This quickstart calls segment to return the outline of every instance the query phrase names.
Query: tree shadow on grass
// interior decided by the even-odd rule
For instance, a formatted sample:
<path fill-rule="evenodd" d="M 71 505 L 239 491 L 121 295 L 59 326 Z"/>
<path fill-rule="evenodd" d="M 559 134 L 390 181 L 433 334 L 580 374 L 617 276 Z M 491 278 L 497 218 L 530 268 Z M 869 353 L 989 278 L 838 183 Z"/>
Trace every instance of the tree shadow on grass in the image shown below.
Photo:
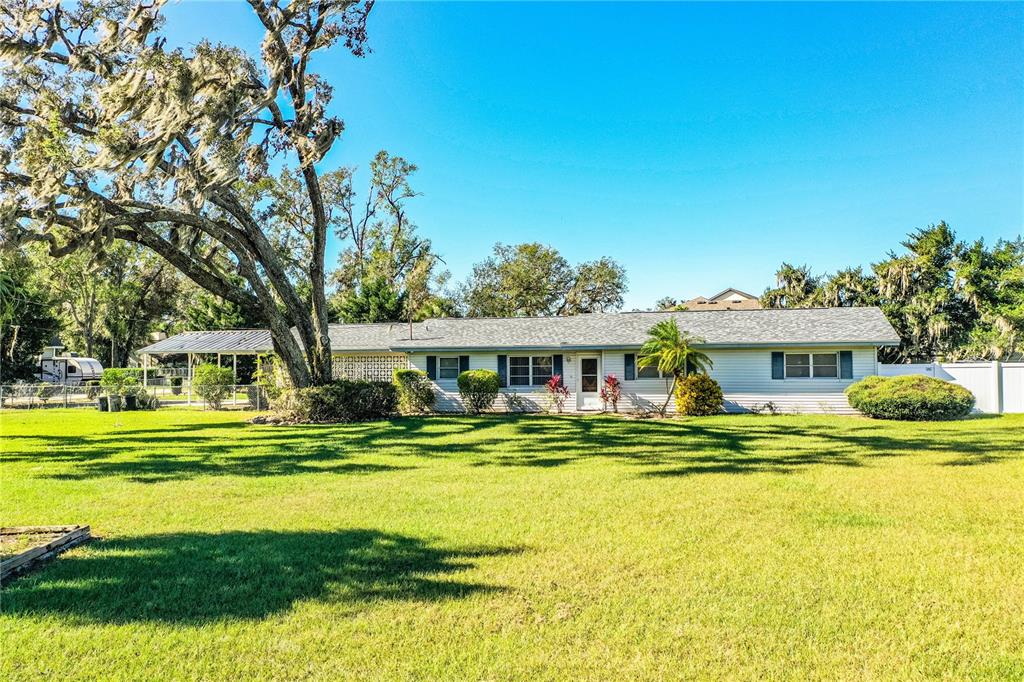
<path fill-rule="evenodd" d="M 1024 448 L 1024 440 L 1011 429 L 987 428 L 982 420 L 976 429 L 954 424 L 904 425 L 838 417 L 815 419 L 771 417 L 635 421 L 609 416 L 484 415 L 411 417 L 363 424 L 237 427 L 242 421 L 230 422 L 232 429 L 224 433 L 175 424 L 164 430 L 114 431 L 87 436 L 53 436 L 50 449 L 19 448 L 1 455 L 0 460 L 66 463 L 72 465 L 57 473 L 43 469 L 37 476 L 75 480 L 104 477 L 125 477 L 136 482 L 156 482 L 214 475 L 271 476 L 326 473 L 359 474 L 404 469 L 403 461 L 426 458 L 460 460 L 471 466 L 529 467 L 551 469 L 595 459 L 619 461 L 642 467 L 641 475 L 657 477 L 711 473 L 791 473 L 813 465 L 866 466 L 876 459 L 931 454 L 950 456 L 955 464 L 988 464 L 1015 458 Z"/>
<path fill-rule="evenodd" d="M 82 480 L 115 476 L 139 483 L 157 483 L 166 481 L 189 480 L 200 476 L 225 475 L 252 477 L 287 476 L 302 474 L 345 474 L 356 475 L 398 471 L 415 468 L 410 466 L 397 466 L 379 463 L 346 461 L 346 456 L 328 447 L 271 454 L 220 456 L 185 454 L 144 455 L 131 460 L 115 460 L 105 459 L 81 463 L 72 470 L 49 475 L 48 478 L 60 480 Z"/>
<path fill-rule="evenodd" d="M 475 560 L 519 553 L 521 548 L 477 547 L 451 549 L 435 546 L 419 538 L 365 529 L 328 532 L 249 532 L 164 534 L 100 541 L 60 558 L 40 570 L 5 585 L 2 612 L 11 615 L 64 616 L 85 622 L 124 623 L 147 621 L 193 624 L 230 619 L 260 619 L 289 610 L 297 602 L 307 600 L 354 605 L 393 600 L 442 601 L 505 588 L 454 579 L 452 575 L 475 567 Z"/>

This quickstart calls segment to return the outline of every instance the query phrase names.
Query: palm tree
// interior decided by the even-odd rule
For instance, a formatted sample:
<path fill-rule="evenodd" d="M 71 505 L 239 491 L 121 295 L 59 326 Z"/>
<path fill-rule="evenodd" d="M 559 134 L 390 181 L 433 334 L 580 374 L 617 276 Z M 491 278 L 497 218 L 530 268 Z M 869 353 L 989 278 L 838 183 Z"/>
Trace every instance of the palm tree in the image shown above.
<path fill-rule="evenodd" d="M 675 319 L 671 318 L 657 323 L 648 332 L 649 338 L 640 349 L 640 356 L 637 363 L 639 367 L 656 366 L 663 375 L 672 374 L 672 384 L 660 413 L 664 415 L 679 379 L 692 371 L 706 373 L 713 365 L 712 360 L 704 353 L 693 348 L 693 346 L 704 343 L 704 339 L 680 330 Z"/>

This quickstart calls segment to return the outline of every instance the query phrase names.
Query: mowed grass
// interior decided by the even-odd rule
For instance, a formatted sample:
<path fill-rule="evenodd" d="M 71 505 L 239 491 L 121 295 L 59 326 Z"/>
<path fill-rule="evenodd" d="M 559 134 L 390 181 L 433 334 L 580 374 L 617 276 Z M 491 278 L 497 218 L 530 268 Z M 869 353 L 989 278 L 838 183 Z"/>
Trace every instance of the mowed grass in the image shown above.
<path fill-rule="evenodd" d="M 87 411 L 1 411 L 3 525 L 86 523 L 100 538 L 3 587 L 0 629 L 3 679 L 504 679 L 1024 678 L 1024 415 L 929 424 L 888 423 L 834 416 L 735 416 L 669 421 L 631 421 L 610 416 L 434 417 L 345 426 L 251 426 L 239 414 L 175 411 L 113 415 Z"/>

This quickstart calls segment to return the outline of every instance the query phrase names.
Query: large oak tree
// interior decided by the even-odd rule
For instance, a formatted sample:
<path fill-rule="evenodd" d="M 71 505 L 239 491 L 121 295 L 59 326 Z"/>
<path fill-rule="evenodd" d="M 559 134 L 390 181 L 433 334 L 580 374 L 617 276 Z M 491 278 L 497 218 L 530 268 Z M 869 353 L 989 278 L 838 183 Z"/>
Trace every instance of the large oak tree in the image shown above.
<path fill-rule="evenodd" d="M 342 133 L 343 122 L 327 113 L 333 88 L 310 69 L 315 54 L 338 44 L 359 57 L 366 48 L 366 22 L 373 0 L 248 0 L 265 33 L 258 59 L 235 47 L 203 42 L 189 49 L 167 50 L 160 32 L 162 0 L 99 0 L 65 4 L 44 0 L 4 0 L 0 5 L 0 224 L 3 242 L 45 241 L 53 258 L 86 248 L 103 251 L 116 239 L 145 245 L 208 292 L 256 313 L 272 331 L 276 349 L 296 386 L 330 381 L 330 357 L 324 255 L 330 222 L 317 165 Z M 259 197 L 248 189 L 269 177 L 269 165 L 276 157 L 293 164 L 308 204 L 301 279 L 309 285 L 300 289 L 280 235 L 260 221 Z"/>

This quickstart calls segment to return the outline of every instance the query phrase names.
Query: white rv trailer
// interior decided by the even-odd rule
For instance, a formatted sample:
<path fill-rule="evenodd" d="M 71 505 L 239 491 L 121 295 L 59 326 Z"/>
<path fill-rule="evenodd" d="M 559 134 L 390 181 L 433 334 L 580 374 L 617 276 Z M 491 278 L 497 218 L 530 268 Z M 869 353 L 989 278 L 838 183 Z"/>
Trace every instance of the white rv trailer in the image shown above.
<path fill-rule="evenodd" d="M 101 363 L 97 359 L 81 357 L 76 353 L 62 353 L 64 346 L 57 344 L 55 340 L 53 345 L 45 347 L 43 353 L 39 359 L 39 370 L 36 376 L 43 382 L 65 385 L 79 385 L 85 382 L 99 380 L 103 371 Z"/>

